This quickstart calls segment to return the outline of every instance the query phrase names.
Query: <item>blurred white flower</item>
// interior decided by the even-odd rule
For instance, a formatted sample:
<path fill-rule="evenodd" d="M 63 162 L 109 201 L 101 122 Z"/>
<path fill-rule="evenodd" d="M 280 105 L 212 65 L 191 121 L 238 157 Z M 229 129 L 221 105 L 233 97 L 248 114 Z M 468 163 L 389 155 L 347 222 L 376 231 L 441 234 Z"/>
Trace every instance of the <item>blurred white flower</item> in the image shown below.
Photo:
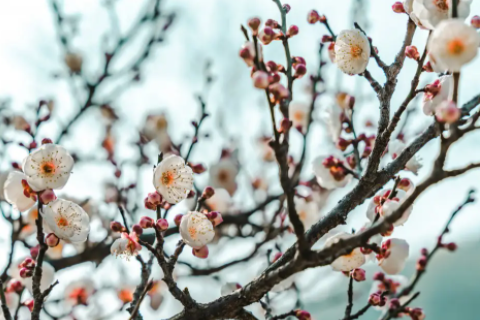
<path fill-rule="evenodd" d="M 328 134 L 334 143 L 338 142 L 342 129 L 342 120 L 343 114 L 341 109 L 336 105 L 332 104 L 322 109 L 321 118 L 322 122 L 325 124 Z"/>
<path fill-rule="evenodd" d="M 452 4 L 452 0 L 414 0 L 410 8 L 407 3 L 405 9 L 408 13 L 407 9 L 411 9 L 410 15 L 415 17 L 411 19 L 413 20 L 422 27 L 428 29 L 435 29 L 442 21 L 447 19 L 451 16 Z M 471 0 L 459 0 L 457 8 L 458 12 L 458 17 L 464 20 L 468 17 L 470 10 Z"/>
<path fill-rule="evenodd" d="M 143 135 L 149 140 L 154 140 L 157 144 L 161 152 L 165 153 L 170 151 L 171 145 L 171 141 L 170 137 L 168 133 L 168 120 L 165 114 L 161 113 L 162 114 L 152 114 L 148 115 L 145 121 L 142 131 Z"/>
<path fill-rule="evenodd" d="M 436 107 L 442 102 L 448 100 L 451 91 L 453 87 L 453 78 L 450 74 L 446 76 L 443 76 L 436 80 L 431 84 L 426 86 L 427 91 L 424 94 L 422 105 L 423 111 L 426 115 L 433 115 Z"/>
<path fill-rule="evenodd" d="M 30 188 L 27 182 L 27 178 L 22 172 L 16 171 L 10 172 L 6 181 L 4 185 L 4 193 L 6 201 L 11 204 L 19 211 L 23 211 L 27 210 L 32 207 L 35 203 L 37 198 L 35 193 Z"/>
<path fill-rule="evenodd" d="M 91 279 L 85 278 L 73 281 L 67 285 L 64 291 L 64 294 L 66 302 L 72 305 L 88 305 L 88 299 L 94 294 L 95 290 L 95 283 Z"/>
<path fill-rule="evenodd" d="M 130 234 L 123 232 L 120 238 L 116 239 L 113 243 L 110 249 L 111 250 L 111 254 L 117 257 L 124 257 L 127 261 L 132 256 L 136 256 L 142 248 L 138 241 L 138 235 L 132 231 Z"/>
<path fill-rule="evenodd" d="M 320 211 L 316 202 L 312 200 L 308 200 L 302 197 L 295 197 L 294 200 L 295 204 L 295 208 L 300 219 L 304 226 L 307 231 L 312 225 L 316 223 L 320 216 Z"/>
<path fill-rule="evenodd" d="M 42 146 L 30 154 L 24 161 L 23 166 L 23 170 L 27 178 L 27 182 L 34 191 L 41 191 L 47 189 L 62 189 L 67 182 L 74 164 L 74 161 L 71 155 L 61 146 L 55 144 L 47 143 Z"/>
<path fill-rule="evenodd" d="M 223 214 L 228 212 L 232 204 L 232 200 L 230 195 L 227 190 L 226 190 L 222 188 L 217 188 L 219 189 L 215 189 L 215 192 L 213 196 L 205 201 L 206 205 L 209 207 L 210 211 L 217 211 Z"/>
<path fill-rule="evenodd" d="M 7 292 L 3 293 L 5 294 L 6 305 L 9 310 L 12 317 L 15 313 L 15 311 L 18 306 L 20 302 L 20 298 L 18 293 L 16 292 Z M 5 317 L 2 310 L 2 312 L 0 312 L 0 320 L 5 320 Z M 2 305 L 1 303 L 0 301 L 0 305 Z"/>
<path fill-rule="evenodd" d="M 319 184 L 323 187 L 327 189 L 331 189 L 343 187 L 349 183 L 351 179 L 351 175 L 349 175 L 346 169 L 348 165 L 342 155 L 338 154 L 337 156 L 330 155 L 328 156 L 319 156 L 313 160 L 313 171 L 316 177 Z"/>
<path fill-rule="evenodd" d="M 335 61 L 339 69 L 346 74 L 359 74 L 364 72 L 368 64 L 370 56 L 370 44 L 368 38 L 360 31 L 356 29 L 350 30 L 342 30 L 337 36 L 335 44 Z"/>
<path fill-rule="evenodd" d="M 0 201 L 4 201 L 5 200 L 4 189 L 5 183 L 7 179 L 10 172 L 8 171 L 4 172 L 0 172 Z"/>
<path fill-rule="evenodd" d="M 388 149 L 390 154 L 391 154 L 392 159 L 396 159 L 406 148 L 406 144 L 401 141 L 397 139 L 397 140 L 390 142 Z M 405 169 L 410 171 L 415 174 L 418 174 L 418 170 L 422 168 L 423 166 L 421 162 L 421 160 L 417 154 L 416 154 L 405 164 Z"/>
<path fill-rule="evenodd" d="M 212 166 L 209 171 L 210 177 L 210 185 L 215 188 L 222 188 L 227 190 L 231 196 L 234 194 L 237 188 L 236 178 L 239 171 L 237 162 L 231 157 L 224 157 L 216 164 Z"/>
<path fill-rule="evenodd" d="M 194 249 L 199 249 L 201 248 L 213 240 L 215 233 L 214 228 L 212 223 L 206 216 L 206 215 L 196 211 L 192 211 L 183 216 L 179 228 L 180 234 L 184 242 L 188 245 Z"/>
<path fill-rule="evenodd" d="M 38 209 L 37 205 L 35 205 L 26 212 L 22 214 L 23 225 L 21 229 L 19 234 L 19 238 L 24 240 L 25 239 L 31 235 L 35 234 L 36 232 L 36 220 L 38 216 Z M 16 219 L 18 220 L 15 220 L 14 226 L 17 231 L 20 226 L 20 219 Z"/>
<path fill-rule="evenodd" d="M 172 204 L 175 204 L 185 199 L 190 191 L 193 187 L 193 172 L 191 168 L 185 164 L 184 159 L 176 155 L 169 155 L 159 163 L 154 172 L 153 183 L 156 189 L 166 201 Z"/>
<path fill-rule="evenodd" d="M 304 103 L 296 102 L 292 102 L 289 106 L 289 117 L 293 124 L 293 127 L 298 128 L 303 134 L 306 130 L 308 125 L 308 120 L 310 109 L 309 105 Z"/>
<path fill-rule="evenodd" d="M 332 269 L 336 271 L 350 271 L 363 265 L 366 261 L 365 257 L 360 248 L 355 248 L 351 253 L 339 257 L 331 263 Z M 352 235 L 345 232 L 341 232 L 326 240 L 324 247 L 327 248 L 338 242 L 339 240 L 344 239 L 349 239 Z"/>
<path fill-rule="evenodd" d="M 44 291 L 53 283 L 55 275 L 55 271 L 54 267 L 50 264 L 44 261 L 42 265 L 42 277 L 40 283 L 40 291 Z M 33 294 L 33 277 L 27 277 L 29 278 L 25 278 L 23 283 L 30 293 L 31 294 Z"/>
<path fill-rule="evenodd" d="M 157 280 L 154 280 L 151 288 L 147 293 L 150 298 L 150 307 L 154 310 L 158 310 L 162 303 L 164 298 L 163 299 L 163 294 L 161 288 L 161 282 Z"/>
<path fill-rule="evenodd" d="M 378 257 L 378 265 L 388 274 L 397 274 L 402 271 L 405 265 L 407 259 L 409 255 L 409 244 L 405 240 L 396 238 L 390 238 L 382 243 L 381 249 L 381 253 Z"/>
<path fill-rule="evenodd" d="M 452 72 L 456 72 L 460 71 L 461 67 L 471 61 L 476 57 L 479 45 L 480 45 L 480 37 L 474 28 L 465 24 L 462 20 L 456 19 L 450 19 L 441 22 L 433 31 L 430 37 L 427 48 L 430 60 L 436 63 Z"/>
<path fill-rule="evenodd" d="M 90 230 L 89 221 L 89 216 L 80 206 L 73 202 L 61 199 L 57 199 L 44 206 L 41 213 L 44 218 L 46 226 L 59 238 L 68 242 L 77 243 L 86 241 Z"/>

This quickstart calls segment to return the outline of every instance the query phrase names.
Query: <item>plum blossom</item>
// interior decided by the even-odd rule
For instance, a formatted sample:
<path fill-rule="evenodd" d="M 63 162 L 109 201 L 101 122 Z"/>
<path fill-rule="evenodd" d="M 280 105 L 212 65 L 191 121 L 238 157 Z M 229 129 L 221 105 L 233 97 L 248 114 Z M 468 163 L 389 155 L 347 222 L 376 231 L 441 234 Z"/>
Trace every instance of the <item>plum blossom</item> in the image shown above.
<path fill-rule="evenodd" d="M 327 128 L 327 132 L 330 137 L 335 144 L 338 140 L 342 130 L 342 119 L 344 115 L 341 109 L 337 106 L 332 104 L 328 106 L 322 110 L 321 119 Z"/>
<path fill-rule="evenodd" d="M 390 142 L 388 150 L 391 155 L 392 159 L 396 159 L 406 148 L 406 144 L 401 141 L 397 139 L 391 142 Z M 415 174 L 418 174 L 418 170 L 422 168 L 423 164 L 422 165 L 421 160 L 416 154 L 405 164 L 405 169 L 410 171 Z"/>
<path fill-rule="evenodd" d="M 442 21 L 447 19 L 451 16 L 452 4 L 452 0 L 415 0 L 411 1 L 406 1 L 407 5 L 405 8 L 406 12 L 410 14 L 412 20 L 416 22 L 420 27 L 428 29 L 435 29 Z M 458 12 L 458 17 L 464 20 L 467 18 L 470 12 L 470 7 L 472 0 L 459 0 L 457 8 Z"/>
<path fill-rule="evenodd" d="M 316 202 L 312 200 L 301 197 L 295 197 L 294 200 L 295 204 L 295 208 L 299 217 L 305 228 L 305 229 L 309 229 L 312 225 L 316 223 L 320 215 L 320 211 Z"/>
<path fill-rule="evenodd" d="M 370 44 L 368 38 L 360 31 L 356 29 L 344 30 L 339 33 L 336 39 L 335 46 L 335 61 L 339 69 L 346 74 L 359 74 L 364 72 L 368 64 L 370 56 Z"/>
<path fill-rule="evenodd" d="M 182 217 L 179 228 L 180 234 L 184 242 L 188 245 L 194 249 L 200 249 L 213 240 L 215 233 L 214 228 L 212 222 L 208 219 L 206 215 L 196 211 L 192 211 Z"/>
<path fill-rule="evenodd" d="M 170 137 L 168 133 L 168 121 L 166 115 L 162 113 L 158 114 L 152 114 L 148 115 L 145 121 L 142 131 L 143 135 L 149 140 L 154 140 L 158 146 L 160 151 L 164 153 L 170 151 L 171 147 L 171 142 Z"/>
<path fill-rule="evenodd" d="M 378 271 L 374 276 L 374 281 L 370 290 L 370 294 L 376 294 L 381 295 L 381 293 L 387 291 L 393 296 L 397 294 L 406 287 L 407 287 L 409 283 L 409 279 L 402 275 L 394 275 L 386 277 L 384 273 Z M 375 305 L 375 309 L 380 310 L 386 309 L 388 305 L 389 295 L 383 296 L 387 303 L 379 305 Z M 407 295 L 400 298 L 400 302 L 404 303 L 411 297 Z"/>
<path fill-rule="evenodd" d="M 142 248 L 138 241 L 138 235 L 134 232 L 129 233 L 123 232 L 120 238 L 115 240 L 111 247 L 111 254 L 117 257 L 125 257 L 128 261 L 129 257 L 138 255 L 138 253 Z"/>
<path fill-rule="evenodd" d="M 381 249 L 381 253 L 377 255 L 378 265 L 388 274 L 397 274 L 402 271 L 405 265 L 407 259 L 409 255 L 409 244 L 405 240 L 396 238 L 390 238 L 382 243 Z"/>
<path fill-rule="evenodd" d="M 263 136 L 259 138 L 258 137 L 258 142 L 260 149 L 260 153 L 262 156 L 263 161 L 267 162 L 271 162 L 275 161 L 275 154 L 273 149 L 272 148 L 269 144 L 272 139 L 272 138 L 267 136 Z"/>
<path fill-rule="evenodd" d="M 9 171 L 5 171 L 7 172 L 0 172 L 0 201 L 4 201 L 5 199 L 4 189 L 5 183 L 8 177 L 9 173 Z"/>
<path fill-rule="evenodd" d="M 369 205 L 367 209 L 367 217 L 371 222 L 375 221 L 376 216 L 378 214 L 380 218 L 387 217 L 397 210 L 406 199 L 408 196 L 407 192 L 398 188 L 397 188 L 395 192 L 395 197 L 390 198 L 391 193 L 391 189 L 386 190 L 381 190 L 374 196 Z M 393 225 L 396 226 L 400 226 L 404 224 L 408 219 L 413 209 L 411 205 Z"/>
<path fill-rule="evenodd" d="M 163 301 L 163 295 L 162 290 L 161 281 L 157 280 L 154 280 L 151 288 L 148 292 L 147 294 L 150 298 L 150 307 L 154 310 L 158 310 L 161 305 Z"/>
<path fill-rule="evenodd" d="M 476 31 L 473 27 L 467 25 L 462 21 L 458 19 L 450 19 L 441 22 L 434 30 L 431 35 L 427 47 L 430 60 L 444 68 L 452 72 L 459 72 L 462 66 L 470 62 L 476 57 L 479 45 L 480 45 L 480 38 Z"/>
<path fill-rule="evenodd" d="M 88 299 L 94 294 L 95 290 L 95 283 L 90 279 L 86 278 L 82 279 L 76 280 L 68 284 L 64 291 L 65 299 L 69 304 L 74 305 L 88 305 Z"/>
<path fill-rule="evenodd" d="M 68 200 L 58 199 L 44 206 L 41 213 L 44 218 L 46 226 L 59 238 L 72 243 L 80 243 L 86 241 L 90 230 L 89 224 L 90 220 L 88 214 L 77 204 Z"/>
<path fill-rule="evenodd" d="M 292 122 L 293 122 L 293 127 L 297 128 L 298 129 L 302 132 L 304 133 L 307 128 L 308 124 L 309 113 L 310 109 L 308 105 L 304 103 L 296 102 L 292 102 L 289 107 L 289 117 Z"/>
<path fill-rule="evenodd" d="M 16 171 L 10 172 L 4 185 L 4 195 L 7 202 L 11 204 L 19 211 L 25 211 L 32 207 L 35 203 L 37 199 L 37 195 L 31 188 L 27 182 L 27 177 L 22 172 Z"/>
<path fill-rule="evenodd" d="M 153 183 L 156 189 L 166 201 L 172 204 L 175 204 L 185 199 L 190 191 L 193 187 L 193 173 L 191 168 L 187 166 L 182 158 L 176 155 L 170 155 L 161 161 L 155 169 L 154 174 Z"/>
<path fill-rule="evenodd" d="M 455 122 L 458 121 L 461 116 L 461 111 L 457 106 L 455 102 L 451 101 L 444 101 L 438 105 L 435 110 L 435 114 L 437 121 L 450 124 Z"/>
<path fill-rule="evenodd" d="M 237 188 L 236 178 L 239 171 L 237 162 L 233 158 L 229 156 L 230 157 L 224 157 L 215 165 L 211 166 L 210 171 L 210 185 L 215 188 L 222 188 L 227 190 L 231 196 L 234 194 Z"/>
<path fill-rule="evenodd" d="M 348 174 L 348 164 L 340 153 L 338 156 L 331 155 L 329 156 L 319 156 L 313 160 L 313 171 L 316 177 L 319 184 L 323 187 L 327 189 L 331 189 L 343 187 L 349 183 L 351 179 L 351 175 Z"/>
<path fill-rule="evenodd" d="M 341 256 L 336 259 L 331 264 L 332 269 L 336 271 L 350 271 L 363 265 L 366 261 L 366 259 L 360 248 L 355 248 L 351 253 Z M 345 232 L 341 232 L 326 240 L 324 247 L 327 248 L 338 242 L 339 240 L 344 239 L 349 239 L 352 235 Z"/>
<path fill-rule="evenodd" d="M 433 115 L 436 107 L 442 102 L 447 100 L 453 87 L 453 77 L 449 75 L 443 76 L 436 80 L 431 84 L 426 86 L 425 94 L 424 95 L 422 104 L 423 112 L 427 115 Z"/>
<path fill-rule="evenodd" d="M 15 314 L 15 311 L 20 302 L 20 297 L 18 293 L 16 292 L 5 292 L 5 294 L 6 306 L 7 306 L 9 310 L 11 315 Z M 5 320 L 5 317 L 3 313 L 4 312 L 0 312 L 0 320 Z M 1 301 L 0 304 L 1 306 Z"/>
<path fill-rule="evenodd" d="M 215 189 L 215 191 L 214 195 L 205 201 L 206 204 L 210 210 L 219 212 L 224 213 L 228 212 L 232 204 L 232 200 L 230 195 L 227 190 L 226 190 L 222 188 L 217 188 L 219 189 Z"/>
<path fill-rule="evenodd" d="M 28 156 L 24 161 L 23 166 L 23 170 L 27 178 L 27 182 L 34 191 L 41 191 L 47 189 L 60 189 L 64 187 L 68 180 L 74 164 L 74 161 L 71 155 L 61 146 L 54 144 L 48 143 L 43 145 Z"/>
<path fill-rule="evenodd" d="M 135 289 L 135 286 L 134 286 L 127 284 L 123 284 L 117 291 L 117 296 L 121 302 L 122 301 L 125 304 L 129 303 L 133 301 L 133 297 Z"/>

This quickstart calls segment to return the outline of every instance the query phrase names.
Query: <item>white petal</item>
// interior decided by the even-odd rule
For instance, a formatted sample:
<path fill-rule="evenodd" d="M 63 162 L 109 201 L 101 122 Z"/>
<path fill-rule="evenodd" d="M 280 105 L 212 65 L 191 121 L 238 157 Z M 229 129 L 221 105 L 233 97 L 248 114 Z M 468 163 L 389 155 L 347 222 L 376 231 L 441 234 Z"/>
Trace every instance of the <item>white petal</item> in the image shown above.
<path fill-rule="evenodd" d="M 363 265 L 366 261 L 365 257 L 360 250 L 360 248 L 355 248 L 350 254 L 344 255 L 339 257 L 331 263 L 332 269 L 336 271 L 349 271 L 353 269 L 357 268 Z M 331 246 L 336 243 L 341 239 L 347 239 L 353 235 L 343 232 L 342 232 L 333 236 L 326 240 L 324 247 L 326 248 Z"/>
<path fill-rule="evenodd" d="M 379 262 L 380 267 L 388 274 L 397 274 L 402 271 L 405 265 L 407 259 L 409 255 L 409 244 L 403 239 L 392 238 L 386 241 L 391 241 L 391 244 L 389 248 L 390 254 L 387 258 L 383 259 Z"/>
<path fill-rule="evenodd" d="M 6 201 L 11 204 L 19 211 L 25 211 L 32 207 L 35 203 L 34 199 L 28 198 L 24 195 L 24 189 L 22 184 L 22 180 L 27 180 L 26 176 L 22 173 L 18 171 L 13 171 L 9 173 L 9 174 L 4 186 L 4 193 Z"/>
<path fill-rule="evenodd" d="M 208 219 L 205 215 L 199 212 L 190 212 L 183 216 L 180 225 L 179 230 L 182 238 L 186 244 L 195 249 L 198 249 L 204 246 L 213 240 L 215 233 L 212 223 Z"/>

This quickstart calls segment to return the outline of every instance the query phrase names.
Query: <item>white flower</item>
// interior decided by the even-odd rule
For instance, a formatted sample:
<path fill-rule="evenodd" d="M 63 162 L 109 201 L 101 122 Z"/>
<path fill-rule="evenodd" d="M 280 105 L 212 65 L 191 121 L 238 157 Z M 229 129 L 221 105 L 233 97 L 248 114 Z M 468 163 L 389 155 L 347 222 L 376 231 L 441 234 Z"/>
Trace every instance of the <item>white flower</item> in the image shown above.
<path fill-rule="evenodd" d="M 95 284 L 91 279 L 85 278 L 83 279 L 76 280 L 68 284 L 64 291 L 65 300 L 72 305 L 87 305 L 87 302 L 90 296 L 92 296 L 95 291 Z"/>
<path fill-rule="evenodd" d="M 391 154 L 392 158 L 392 159 L 396 159 L 405 149 L 406 148 L 405 144 L 401 141 L 397 139 L 389 143 L 389 153 Z M 421 159 L 417 156 L 419 155 L 415 155 L 405 164 L 405 169 L 410 171 L 415 174 L 418 174 L 418 170 L 422 168 L 423 166 L 421 162 Z"/>
<path fill-rule="evenodd" d="M 129 257 L 138 255 L 138 253 L 142 248 L 138 241 L 138 237 L 136 233 L 132 232 L 129 234 L 123 231 L 121 238 L 116 239 L 112 245 L 110 249 L 111 250 L 111 254 L 117 257 L 125 257 L 128 261 Z"/>
<path fill-rule="evenodd" d="M 149 140 L 155 140 L 161 152 L 165 153 L 169 151 L 171 146 L 171 141 L 170 137 L 168 133 L 168 121 L 166 115 L 162 113 L 163 114 L 152 114 L 147 116 L 142 132 L 145 137 Z"/>
<path fill-rule="evenodd" d="M 4 193 L 6 201 L 11 204 L 19 211 L 24 211 L 29 209 L 35 204 L 36 200 L 36 196 L 30 188 L 26 182 L 27 178 L 24 174 L 18 171 L 13 171 L 9 173 L 9 174 L 4 186 Z M 25 196 L 29 194 L 29 197 Z"/>
<path fill-rule="evenodd" d="M 55 271 L 54 267 L 48 263 L 44 261 L 42 265 L 42 277 L 40 283 L 40 288 L 42 292 L 46 290 L 53 282 L 54 281 Z M 31 294 L 33 294 L 33 277 L 27 277 L 29 278 L 25 278 L 23 283 L 30 293 Z"/>
<path fill-rule="evenodd" d="M 43 145 L 38 149 L 31 153 L 24 161 L 23 166 L 23 170 L 27 178 L 27 182 L 34 191 L 41 191 L 47 189 L 62 189 L 67 182 L 74 164 L 74 161 L 71 155 L 61 146 L 49 143 Z"/>
<path fill-rule="evenodd" d="M 152 287 L 147 293 L 150 297 L 150 307 L 154 310 L 158 310 L 158 309 L 161 305 L 163 301 L 163 294 L 161 288 L 161 282 L 157 280 L 156 279 L 153 283 Z"/>
<path fill-rule="evenodd" d="M 9 310 L 12 317 L 15 313 L 16 308 L 17 310 L 17 306 L 19 306 L 20 300 L 19 294 L 15 292 L 5 292 L 5 295 L 6 305 Z M 6 319 L 4 315 L 3 311 L 0 311 L 0 320 L 4 320 Z M 0 307 L 2 305 L 1 301 L 0 303 Z"/>
<path fill-rule="evenodd" d="M 395 196 L 391 199 L 389 199 L 390 193 L 391 195 L 391 190 L 380 190 L 376 195 L 371 201 L 367 209 L 367 217 L 371 222 L 375 221 L 376 216 L 378 214 L 380 218 L 387 217 L 397 210 L 405 200 L 408 195 L 404 190 L 397 188 Z M 393 225 L 396 226 L 400 226 L 404 224 L 408 219 L 413 209 L 411 205 Z"/>
<path fill-rule="evenodd" d="M 471 61 L 476 57 L 479 45 L 480 45 L 480 38 L 476 31 L 473 27 L 467 25 L 462 21 L 458 19 L 450 19 L 441 22 L 434 30 L 432 33 L 428 43 L 428 49 L 430 60 L 431 60 L 452 72 L 456 72 L 460 71 L 461 67 Z"/>
<path fill-rule="evenodd" d="M 337 36 L 335 44 L 335 61 L 339 69 L 346 74 L 359 74 L 364 72 L 368 64 L 370 56 L 370 44 L 368 38 L 360 31 L 356 29 L 351 30 L 343 30 Z"/>
<path fill-rule="evenodd" d="M 232 282 L 227 282 L 221 286 L 221 296 L 224 296 L 234 292 L 235 291 L 241 288 L 241 287 L 238 283 Z"/>
<path fill-rule="evenodd" d="M 199 212 L 193 211 L 183 216 L 179 228 L 180 234 L 184 242 L 191 247 L 198 250 L 213 240 L 215 233 L 214 228 L 212 223 L 206 216 L 206 215 Z"/>
<path fill-rule="evenodd" d="M 339 257 L 331 263 L 332 269 L 336 271 L 350 271 L 363 265 L 366 261 L 365 257 L 362 252 L 360 248 L 355 248 L 351 253 Z M 326 240 L 324 247 L 327 248 L 338 242 L 341 239 L 349 239 L 352 235 L 345 232 L 341 232 Z"/>
<path fill-rule="evenodd" d="M 234 194 L 237 188 L 236 178 L 239 171 L 237 163 L 232 157 L 224 157 L 215 165 L 211 166 L 210 171 L 210 185 L 215 188 L 224 188 L 232 195 Z"/>
<path fill-rule="evenodd" d="M 378 265 L 388 274 L 397 274 L 402 271 L 405 265 L 407 259 L 409 255 L 409 245 L 404 239 L 391 238 L 382 243 L 381 250 L 382 248 L 382 252 L 379 256 L 378 261 Z"/>
<path fill-rule="evenodd" d="M 54 247 L 49 247 L 46 252 L 46 255 L 50 258 L 48 259 L 54 260 L 61 259 L 63 256 L 64 241 L 60 241 L 58 245 Z"/>
<path fill-rule="evenodd" d="M 415 22 L 420 26 L 429 29 L 435 29 L 442 21 L 447 19 L 451 16 L 452 4 L 452 0 L 414 0 L 411 7 L 407 6 L 405 10 L 411 9 L 410 15 Z M 459 0 L 457 8 L 458 12 L 458 17 L 464 20 L 468 17 L 470 10 L 471 0 Z"/>
<path fill-rule="evenodd" d="M 38 216 L 38 209 L 36 205 L 35 205 L 26 212 L 22 214 L 23 225 L 20 231 L 19 236 L 20 239 L 25 239 L 31 235 L 35 234 L 36 232 L 36 220 Z M 14 225 L 17 232 L 20 225 L 20 219 L 16 220 Z"/>
<path fill-rule="evenodd" d="M 328 134 L 334 143 L 336 143 L 340 136 L 342 129 L 342 119 L 343 114 L 341 109 L 337 106 L 332 104 L 327 106 L 326 108 L 322 109 L 321 118 L 325 124 L 327 129 Z"/>
<path fill-rule="evenodd" d="M 185 199 L 190 191 L 193 187 L 193 172 L 191 168 L 187 166 L 182 158 L 176 155 L 170 155 L 161 161 L 155 169 L 154 174 L 153 183 L 156 189 L 163 197 L 166 201 L 172 204 L 175 204 Z"/>
<path fill-rule="evenodd" d="M 260 153 L 262 156 L 263 161 L 267 162 L 271 162 L 275 161 L 275 155 L 274 151 L 270 145 L 270 140 L 271 142 L 272 138 L 267 136 L 263 136 L 259 138 L 258 137 L 258 142 L 260 150 L 261 150 Z M 236 189 L 236 185 L 235 183 L 235 187 Z"/>
<path fill-rule="evenodd" d="M 289 117 L 292 122 L 293 122 L 293 127 L 298 128 L 300 129 L 303 134 L 306 130 L 308 125 L 308 120 L 309 116 L 310 108 L 307 104 L 298 102 L 292 102 L 289 106 Z"/>
<path fill-rule="evenodd" d="M 436 107 L 442 102 L 448 100 L 450 93 L 453 88 L 453 77 L 449 75 L 439 78 L 431 84 L 426 87 L 430 90 L 424 94 L 423 101 L 423 112 L 427 115 L 433 115 Z"/>
<path fill-rule="evenodd" d="M 8 171 L 4 172 L 0 172 L 0 201 L 4 201 L 5 200 L 4 189 L 5 183 L 8 177 L 9 173 Z"/>
<path fill-rule="evenodd" d="M 208 206 L 211 211 L 217 211 L 223 214 L 223 213 L 227 213 L 230 208 L 232 204 L 232 200 L 230 195 L 227 190 L 220 188 L 216 189 L 215 188 L 215 192 L 213 196 L 205 201 L 207 206 Z"/>
<path fill-rule="evenodd" d="M 77 243 L 86 241 L 90 230 L 89 221 L 89 216 L 80 206 L 73 202 L 61 199 L 57 199 L 44 206 L 41 213 L 45 220 L 45 222 L 49 229 L 59 238 L 68 242 Z"/>
<path fill-rule="evenodd" d="M 299 217 L 305 228 L 305 229 L 309 229 L 312 225 L 316 223 L 320 215 L 320 211 L 316 202 L 312 200 L 313 201 L 308 201 L 302 197 L 295 197 L 294 200 L 295 204 L 295 208 Z"/>
<path fill-rule="evenodd" d="M 313 171 L 316 177 L 319 184 L 323 187 L 327 189 L 332 189 L 346 186 L 351 180 L 351 175 L 348 174 L 345 168 L 348 168 L 348 165 L 341 154 L 337 154 L 339 155 L 336 157 L 332 155 L 328 156 L 319 156 L 313 160 Z"/>

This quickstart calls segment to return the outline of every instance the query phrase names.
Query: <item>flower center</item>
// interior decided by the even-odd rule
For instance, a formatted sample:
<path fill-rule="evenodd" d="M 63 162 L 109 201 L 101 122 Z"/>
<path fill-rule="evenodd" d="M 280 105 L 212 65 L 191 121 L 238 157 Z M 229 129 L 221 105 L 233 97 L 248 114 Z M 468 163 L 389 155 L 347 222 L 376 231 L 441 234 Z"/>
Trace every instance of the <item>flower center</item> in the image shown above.
<path fill-rule="evenodd" d="M 197 235 L 197 231 L 195 227 L 189 227 L 188 232 L 191 238 L 195 240 Z"/>
<path fill-rule="evenodd" d="M 221 170 L 218 175 L 218 180 L 223 183 L 227 182 L 229 177 L 229 173 L 225 170 Z"/>
<path fill-rule="evenodd" d="M 118 296 L 121 301 L 125 303 L 131 302 L 133 299 L 133 295 L 132 291 L 131 291 L 127 289 L 124 289 L 119 292 Z"/>
<path fill-rule="evenodd" d="M 305 219 L 307 215 L 305 211 L 302 211 L 298 212 L 299 219 L 302 221 L 305 221 Z"/>
<path fill-rule="evenodd" d="M 433 2 L 435 6 L 441 10 L 447 10 L 449 9 L 448 4 L 446 0 L 434 0 Z"/>
<path fill-rule="evenodd" d="M 56 167 L 55 164 L 51 162 L 43 162 L 40 167 L 40 171 L 44 174 L 49 175 L 54 174 L 56 170 L 55 171 Z"/>
<path fill-rule="evenodd" d="M 69 224 L 68 220 L 66 218 L 62 217 L 61 217 L 57 219 L 57 226 L 61 228 L 67 227 Z"/>
<path fill-rule="evenodd" d="M 363 51 L 360 47 L 359 45 L 352 45 L 350 50 L 351 52 L 351 56 L 354 58 L 359 58 Z"/>
<path fill-rule="evenodd" d="M 293 118 L 297 121 L 302 121 L 304 117 L 304 113 L 301 111 L 296 111 L 295 113 L 294 111 Z"/>
<path fill-rule="evenodd" d="M 165 118 L 162 117 L 160 118 L 156 121 L 156 127 L 158 130 L 162 130 L 166 128 L 167 126 L 167 122 Z"/>
<path fill-rule="evenodd" d="M 169 185 L 173 184 L 174 180 L 174 176 L 172 172 L 168 171 L 162 173 L 161 181 L 163 185 L 169 186 Z"/>
<path fill-rule="evenodd" d="M 465 46 L 462 40 L 458 39 L 454 39 L 448 43 L 448 50 L 450 54 L 454 55 L 458 55 L 462 53 L 464 51 L 465 47 Z"/>
<path fill-rule="evenodd" d="M 85 288 L 76 288 L 70 293 L 69 298 L 76 301 L 79 304 L 86 304 L 88 296 L 86 291 Z"/>

